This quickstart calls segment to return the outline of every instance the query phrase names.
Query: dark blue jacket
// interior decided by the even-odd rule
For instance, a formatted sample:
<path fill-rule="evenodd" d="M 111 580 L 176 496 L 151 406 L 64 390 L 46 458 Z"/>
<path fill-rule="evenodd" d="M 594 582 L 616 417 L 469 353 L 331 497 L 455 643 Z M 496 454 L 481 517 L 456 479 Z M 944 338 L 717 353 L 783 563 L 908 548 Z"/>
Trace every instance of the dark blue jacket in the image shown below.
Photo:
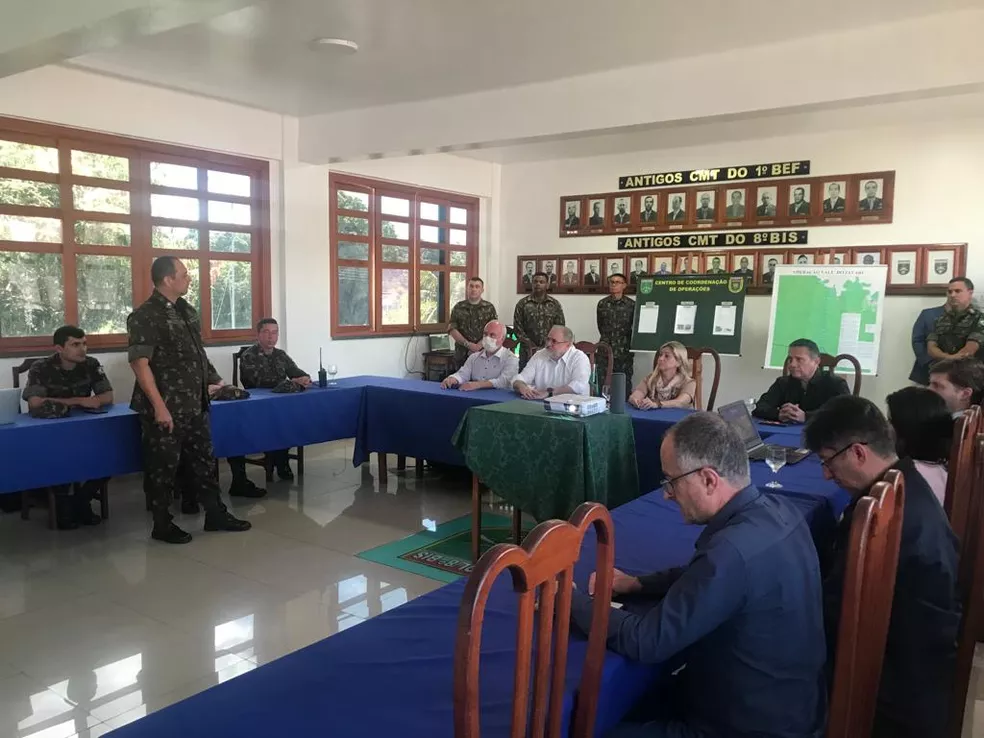
<path fill-rule="evenodd" d="M 820 569 L 810 528 L 800 514 L 780 500 L 749 486 L 742 490 L 711 519 L 696 542 L 695 553 L 687 567 L 641 578 L 645 592 L 665 595 L 660 603 L 643 615 L 612 609 L 608 631 L 608 648 L 631 659 L 647 663 L 662 663 L 680 653 L 687 666 L 678 676 L 681 699 L 677 711 L 688 724 L 705 735 L 735 738 L 742 736 L 796 738 L 822 736 L 826 719 L 825 656 Z M 592 599 L 575 589 L 571 619 L 583 632 L 590 630 Z"/>
<path fill-rule="evenodd" d="M 911 343 L 915 359 L 912 370 L 909 376 L 909 380 L 924 386 L 929 384 L 929 368 L 932 360 L 929 356 L 927 348 L 927 337 L 933 332 L 936 321 L 944 313 L 945 305 L 922 310 L 912 327 Z"/>

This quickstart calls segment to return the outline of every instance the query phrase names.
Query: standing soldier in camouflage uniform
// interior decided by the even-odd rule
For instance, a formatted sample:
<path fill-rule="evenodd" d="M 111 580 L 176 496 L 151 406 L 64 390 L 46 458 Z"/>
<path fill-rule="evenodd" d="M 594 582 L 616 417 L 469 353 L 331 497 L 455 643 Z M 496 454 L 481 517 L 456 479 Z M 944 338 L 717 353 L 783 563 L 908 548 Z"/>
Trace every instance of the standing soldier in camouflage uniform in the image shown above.
<path fill-rule="evenodd" d="M 608 279 L 610 295 L 600 300 L 597 306 L 597 325 L 601 341 L 611 346 L 613 357 L 613 372 L 620 372 L 626 374 L 626 392 L 632 392 L 633 356 L 630 350 L 631 337 L 634 318 L 635 301 L 624 294 L 627 284 L 625 276 L 620 273 L 614 273 Z"/>
<path fill-rule="evenodd" d="M 219 387 L 209 384 L 210 365 L 201 340 L 201 324 L 197 313 L 183 298 L 191 282 L 186 266 L 175 257 L 163 256 L 153 262 L 151 274 L 155 289 L 151 297 L 127 317 L 128 357 L 136 379 L 130 407 L 139 413 L 143 445 L 145 485 L 154 515 L 152 538 L 169 543 L 188 543 L 192 537 L 174 524 L 168 508 L 174 493 L 180 464 L 184 462 L 193 489 L 206 511 L 204 527 L 207 531 L 245 531 L 252 525 L 232 516 L 221 501 L 209 424 L 209 396 Z"/>
<path fill-rule="evenodd" d="M 485 326 L 491 321 L 497 320 L 497 309 L 489 302 L 482 299 L 484 288 L 484 282 L 480 277 L 474 276 L 467 283 L 467 299 L 457 302 L 452 309 L 448 326 L 448 332 L 455 344 L 455 362 L 457 370 L 462 367 L 470 354 L 482 350 L 482 339 Z"/>
<path fill-rule="evenodd" d="M 239 360 L 241 385 L 247 389 L 259 388 L 272 389 L 287 379 L 305 388 L 311 384 L 310 376 L 298 367 L 286 352 L 276 347 L 279 337 L 279 325 L 274 318 L 263 318 L 257 324 L 257 343 L 243 351 Z M 228 458 L 233 478 L 229 492 L 230 496 L 261 497 L 266 493 L 246 477 L 245 456 Z M 272 459 L 278 475 L 283 480 L 294 480 L 294 475 L 289 464 L 288 449 L 265 452 Z"/>
<path fill-rule="evenodd" d="M 547 293 L 548 285 L 548 276 L 543 272 L 536 272 L 533 276 L 532 283 L 533 293 L 519 300 L 514 311 L 514 328 L 521 343 L 520 368 L 524 368 L 531 356 L 545 346 L 547 336 L 553 326 L 557 325 L 562 326 L 566 325 L 563 309 L 559 302 Z"/>
<path fill-rule="evenodd" d="M 114 402 L 112 387 L 97 359 L 87 356 L 85 332 L 75 326 L 65 325 L 56 330 L 53 337 L 55 354 L 37 361 L 31 366 L 22 396 L 27 403 L 30 415 L 38 417 L 60 416 L 73 406 L 94 412 Z M 102 519 L 92 511 L 90 503 L 94 495 L 109 479 L 95 479 L 76 485 L 74 495 L 69 495 L 72 485 L 66 484 L 53 487 L 56 504 L 56 523 L 59 530 L 77 529 L 80 524 L 96 526 Z"/>
<path fill-rule="evenodd" d="M 973 282 L 967 277 L 955 277 L 948 282 L 947 297 L 944 313 L 937 319 L 933 330 L 927 338 L 927 353 L 933 361 L 977 355 L 984 343 L 984 315 L 973 306 Z"/>

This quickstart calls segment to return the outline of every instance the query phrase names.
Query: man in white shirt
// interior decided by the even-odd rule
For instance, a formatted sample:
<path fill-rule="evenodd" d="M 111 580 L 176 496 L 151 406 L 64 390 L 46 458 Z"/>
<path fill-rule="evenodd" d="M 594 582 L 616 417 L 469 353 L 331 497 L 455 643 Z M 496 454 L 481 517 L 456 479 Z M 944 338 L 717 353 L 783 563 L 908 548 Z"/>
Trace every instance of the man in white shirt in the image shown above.
<path fill-rule="evenodd" d="M 461 369 L 444 379 L 441 386 L 446 389 L 455 388 L 465 391 L 490 388 L 499 389 L 508 389 L 517 373 L 519 361 L 515 354 L 502 346 L 505 336 L 505 327 L 501 322 L 494 320 L 488 322 L 484 327 L 482 342 L 482 350 L 469 355 Z"/>
<path fill-rule="evenodd" d="M 547 336 L 545 348 L 537 352 L 513 383 L 514 391 L 525 399 L 542 399 L 556 395 L 569 394 L 588 395 L 591 369 L 589 359 L 585 353 L 573 346 L 574 334 L 569 328 L 559 325 L 554 325 Z"/>

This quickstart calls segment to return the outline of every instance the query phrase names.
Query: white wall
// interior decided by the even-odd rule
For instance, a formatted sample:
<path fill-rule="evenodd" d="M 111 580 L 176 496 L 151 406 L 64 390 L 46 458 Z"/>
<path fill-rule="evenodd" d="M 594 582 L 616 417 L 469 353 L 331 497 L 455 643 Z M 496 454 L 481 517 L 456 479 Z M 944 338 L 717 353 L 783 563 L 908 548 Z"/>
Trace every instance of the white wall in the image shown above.
<path fill-rule="evenodd" d="M 730 140 L 725 127 L 708 137 L 709 144 L 698 147 L 658 149 L 654 133 L 653 150 L 621 155 L 502 165 L 501 190 L 501 304 L 515 303 L 516 258 L 519 254 L 616 252 L 616 236 L 559 239 L 557 233 L 558 198 L 564 194 L 616 191 L 618 175 L 649 171 L 666 171 L 758 162 L 811 159 L 813 175 L 896 169 L 894 223 L 887 225 L 811 228 L 809 247 L 968 242 L 968 275 L 983 282 L 984 254 L 981 249 L 979 172 L 984 162 L 984 129 L 979 118 L 900 124 L 865 130 L 840 130 L 826 134 L 790 135 L 754 140 Z M 878 376 L 864 379 L 861 392 L 880 404 L 890 391 L 906 384 L 912 360 L 909 335 L 914 318 L 922 308 L 942 302 L 936 298 L 892 297 L 887 299 Z M 725 358 L 719 402 L 758 395 L 778 373 L 762 370 L 771 297 L 749 296 L 746 303 L 741 357 Z M 579 338 L 596 341 L 595 307 L 598 296 L 559 296 L 569 323 Z M 636 355 L 635 377 L 651 367 L 652 353 Z"/>

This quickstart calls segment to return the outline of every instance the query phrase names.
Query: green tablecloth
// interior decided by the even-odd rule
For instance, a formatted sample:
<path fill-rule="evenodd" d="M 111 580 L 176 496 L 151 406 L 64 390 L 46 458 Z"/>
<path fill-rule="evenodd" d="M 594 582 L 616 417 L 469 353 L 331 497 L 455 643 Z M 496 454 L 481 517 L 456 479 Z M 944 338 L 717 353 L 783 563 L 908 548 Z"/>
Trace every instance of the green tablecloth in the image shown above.
<path fill-rule="evenodd" d="M 584 501 L 598 501 L 612 509 L 637 497 L 639 488 L 632 421 L 630 416 L 606 413 L 582 419 L 547 413 L 540 402 L 518 400 L 510 402 L 469 408 L 451 440 L 465 458 L 467 465 L 495 494 L 541 521 L 552 518 L 565 519 Z"/>

